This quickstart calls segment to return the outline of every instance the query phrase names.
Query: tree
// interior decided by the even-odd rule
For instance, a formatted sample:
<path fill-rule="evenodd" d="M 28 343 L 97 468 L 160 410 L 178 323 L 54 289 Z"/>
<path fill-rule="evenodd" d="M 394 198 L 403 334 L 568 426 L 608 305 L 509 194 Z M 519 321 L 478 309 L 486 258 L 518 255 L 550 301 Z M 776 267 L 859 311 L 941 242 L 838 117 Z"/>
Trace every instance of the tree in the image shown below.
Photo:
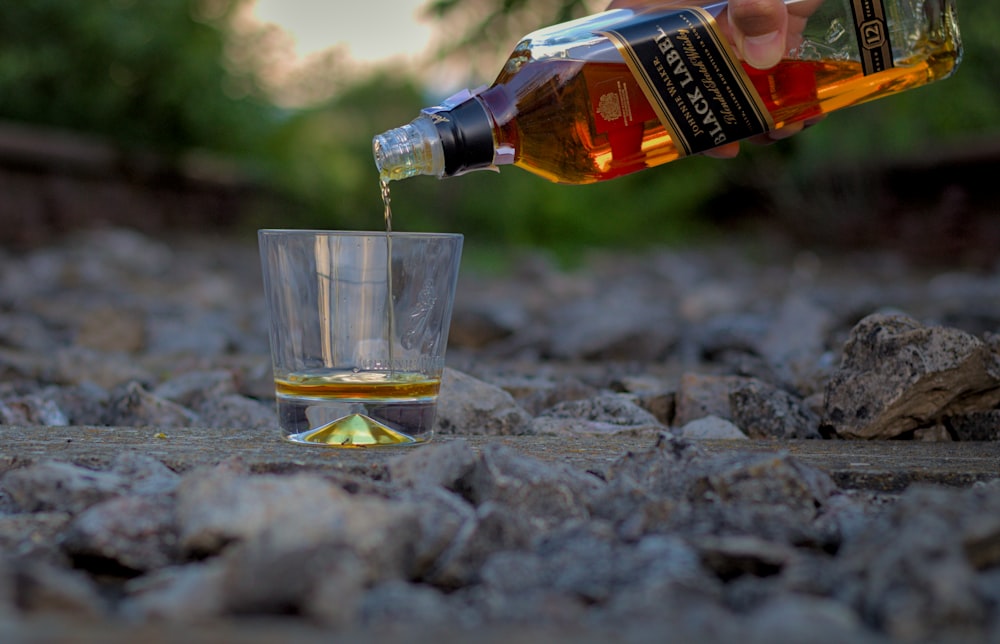
<path fill-rule="evenodd" d="M 226 63 L 226 33 L 232 13 L 248 0 L 90 0 L 81 3 L 58 0 L 24 0 L 6 4 L 0 15 L 0 118 L 74 129 L 105 135 L 125 145 L 176 151 L 199 146 L 238 154 L 254 147 L 265 125 L 273 119 L 273 111 L 255 97 L 253 76 Z"/>

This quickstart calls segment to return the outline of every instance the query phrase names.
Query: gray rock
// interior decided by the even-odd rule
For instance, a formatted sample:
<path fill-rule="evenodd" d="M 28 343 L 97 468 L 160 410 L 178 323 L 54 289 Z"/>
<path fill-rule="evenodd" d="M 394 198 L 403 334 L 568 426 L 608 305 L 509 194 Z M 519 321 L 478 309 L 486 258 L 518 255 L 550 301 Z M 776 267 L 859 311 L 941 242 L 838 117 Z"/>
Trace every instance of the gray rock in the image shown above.
<path fill-rule="evenodd" d="M 817 516 L 818 510 L 834 492 L 836 485 L 825 472 L 804 464 L 786 454 L 768 454 L 764 453 L 717 457 L 707 461 L 705 472 L 694 479 L 688 496 L 693 500 L 714 502 L 750 504 L 764 506 L 780 506 L 793 511 L 804 520 L 810 521 Z"/>
<path fill-rule="evenodd" d="M 477 463 L 477 456 L 467 442 L 459 439 L 429 445 L 391 460 L 388 465 L 391 480 L 395 483 L 413 487 L 424 487 L 439 486 L 452 491 L 461 490 L 467 477 L 471 474 Z"/>
<path fill-rule="evenodd" d="M 407 504 L 413 509 L 418 521 L 417 538 L 410 539 L 413 549 L 413 575 L 417 580 L 430 575 L 445 551 L 458 539 L 460 533 L 469 525 L 476 522 L 476 508 L 456 494 L 437 487 L 423 487 L 404 491 L 399 497 L 400 502 Z"/>
<path fill-rule="evenodd" d="M 735 389 L 749 382 L 748 378 L 736 376 L 721 376 L 686 373 L 681 377 L 677 394 L 675 425 L 683 426 L 692 421 L 708 416 L 714 416 L 727 420 L 733 421 L 729 394 Z"/>
<path fill-rule="evenodd" d="M 110 399 L 109 393 L 103 388 L 92 382 L 85 382 L 78 385 L 48 387 L 40 394 L 53 403 L 65 414 L 68 424 L 73 425 L 102 425 L 106 417 L 106 409 Z"/>
<path fill-rule="evenodd" d="M 188 355 L 203 357 L 221 356 L 227 351 L 233 342 L 233 335 L 231 321 L 218 312 L 203 312 L 187 311 L 186 313 L 173 317 L 158 316 L 151 319 L 148 324 L 148 352 L 153 355 L 183 356 Z"/>
<path fill-rule="evenodd" d="M 759 351 L 783 383 L 801 395 L 808 395 L 820 390 L 828 374 L 821 368 L 827 338 L 833 326 L 833 317 L 828 310 L 802 294 L 793 294 L 783 301 L 776 316 L 759 346 Z"/>
<path fill-rule="evenodd" d="M 636 404 L 634 399 L 631 395 L 606 393 L 597 397 L 560 403 L 547 409 L 540 414 L 540 418 L 570 419 L 587 421 L 599 427 L 607 427 L 607 431 L 643 427 L 662 428 L 656 417 Z"/>
<path fill-rule="evenodd" d="M 848 607 L 828 598 L 783 594 L 766 603 L 754 611 L 747 620 L 746 631 L 753 634 L 750 638 L 750 642 L 784 642 L 807 641 L 818 644 L 840 644 L 847 642 L 862 644 L 884 642 L 883 637 L 867 627 L 855 612 Z"/>
<path fill-rule="evenodd" d="M 454 602 L 449 600 L 447 595 L 429 585 L 411 583 L 400 580 L 390 580 L 374 586 L 358 598 L 357 617 L 361 624 L 376 628 L 389 624 L 401 625 L 401 628 L 439 626 L 441 615 L 447 615 L 452 627 L 461 626 L 474 621 L 474 617 L 468 616 L 469 608 L 464 610 Z M 343 595 L 332 597 L 321 605 L 340 611 Z M 329 619 L 322 614 L 318 616 L 323 621 L 329 623 Z"/>
<path fill-rule="evenodd" d="M 104 228 L 86 231 L 78 235 L 71 243 L 79 244 L 78 248 L 100 248 L 102 253 L 96 255 L 109 271 L 115 272 L 122 271 L 128 274 L 139 274 L 152 277 L 163 275 L 170 269 L 175 256 L 173 250 L 165 243 L 134 230 L 120 228 Z"/>
<path fill-rule="evenodd" d="M 989 611 L 989 602 L 976 578 L 977 567 L 992 567 L 997 560 L 997 545 L 1000 541 L 1000 497 L 991 489 L 954 490 L 916 486 L 905 492 L 899 501 L 852 538 L 845 541 L 838 554 L 840 577 L 837 596 L 857 610 L 865 619 L 894 639 L 905 640 L 932 639 L 945 628 L 975 632 L 983 627 Z"/>
<path fill-rule="evenodd" d="M 24 313 L 10 312 L 0 312 L 0 346 L 35 353 L 48 352 L 57 342 L 57 337 L 43 322 L 35 316 Z"/>
<path fill-rule="evenodd" d="M 240 464 L 224 463 L 214 468 L 192 472 L 183 477 L 177 489 L 176 515 L 182 552 L 203 555 L 216 554 L 231 542 L 255 538 L 271 526 L 288 522 L 294 525 L 296 521 L 326 519 L 346 498 L 347 494 L 316 475 L 274 476 L 252 476 L 240 471 Z"/>
<path fill-rule="evenodd" d="M 92 383 L 107 390 L 132 382 L 146 384 L 155 382 L 154 376 L 130 357 L 120 353 L 104 353 L 81 347 L 67 347 L 55 350 L 53 363 L 49 369 L 51 373 L 48 379 L 55 382 L 73 385 Z"/>
<path fill-rule="evenodd" d="M 206 401 L 236 393 L 237 389 L 236 383 L 233 373 L 227 370 L 213 370 L 209 371 L 193 371 L 174 376 L 155 387 L 152 391 L 153 395 L 191 409 L 196 409 Z"/>
<path fill-rule="evenodd" d="M 554 378 L 526 377 L 522 376 L 496 379 L 492 381 L 512 395 L 517 402 L 530 414 L 536 416 L 545 410 L 559 404 L 594 397 L 599 393 L 597 389 L 573 377 L 565 378 Z"/>
<path fill-rule="evenodd" d="M 806 439 L 821 438 L 818 429 L 819 420 L 801 401 L 790 394 L 764 382 L 754 379 L 732 387 L 729 394 L 730 409 L 733 421 L 751 438 L 791 439 Z"/>
<path fill-rule="evenodd" d="M 991 441 L 1000 440 L 1000 410 L 993 410 L 968 413 L 945 418 L 944 423 L 948 431 L 957 441 Z"/>
<path fill-rule="evenodd" d="M 344 628 L 356 625 L 362 621 L 365 600 L 369 598 L 370 593 L 367 589 L 372 585 L 370 577 L 367 573 L 365 565 L 350 551 L 343 555 L 325 548 L 318 556 L 305 560 L 310 576 L 314 581 L 299 600 L 300 609 L 303 615 L 328 627 Z M 283 580 L 288 576 L 280 570 L 275 570 L 278 577 Z M 267 595 L 268 601 L 273 600 L 274 593 L 268 590 Z M 250 579 L 251 587 L 257 584 L 257 579 Z"/>
<path fill-rule="evenodd" d="M 893 438 L 923 427 L 935 425 L 945 417 L 994 409 L 1000 402 L 1000 358 L 986 343 L 958 329 L 924 326 L 912 318 L 897 314 L 875 314 L 864 319 L 855 326 L 844 348 L 843 363 L 827 386 L 824 405 L 823 431 L 847 438 Z"/>
<path fill-rule="evenodd" d="M 226 612 L 239 615 L 282 615 L 292 613 L 304 614 L 330 624 L 344 626 L 354 620 L 360 599 L 369 581 L 368 567 L 351 548 L 334 540 L 311 543 L 302 542 L 293 547 L 273 544 L 266 534 L 261 538 L 240 544 L 226 554 L 222 588 Z"/>
<path fill-rule="evenodd" d="M 514 510 L 494 502 L 486 502 L 476 508 L 474 518 L 462 524 L 454 539 L 442 553 L 431 569 L 426 572 L 422 579 L 443 589 L 455 589 L 477 582 L 480 578 L 482 566 L 491 555 L 503 551 L 520 551 L 526 548 L 537 533 L 527 519 Z"/>
<path fill-rule="evenodd" d="M 17 425 L 66 426 L 70 423 L 67 417 L 54 401 L 38 396 L 30 395 L 8 398 L 0 401 L 0 424 Z"/>
<path fill-rule="evenodd" d="M 621 543 L 611 527 L 592 522 L 569 524 L 564 529 L 545 537 L 527 557 L 520 559 L 520 553 L 501 552 L 494 555 L 483 565 L 481 583 L 510 596 L 515 596 L 549 590 L 570 596 L 588 605 L 606 603 L 625 587 L 662 583 L 668 579 L 694 587 L 700 584 L 708 586 L 712 583 L 706 578 L 695 550 L 678 538 L 658 536 L 645 538 L 634 544 Z"/>
<path fill-rule="evenodd" d="M 230 428 L 234 427 L 243 428 L 277 429 L 278 425 L 277 413 L 273 403 L 265 403 L 237 394 L 230 394 L 219 397 L 211 397 L 198 406 L 197 410 L 198 418 L 198 424 L 209 427 L 218 428 Z"/>
<path fill-rule="evenodd" d="M 154 458 L 132 450 L 127 450 L 118 454 L 111 463 L 110 472 L 119 475 L 125 480 L 130 495 L 160 495 L 173 493 L 180 481 L 180 476 L 159 461 Z"/>
<path fill-rule="evenodd" d="M 748 440 L 748 436 L 733 423 L 715 416 L 708 416 L 691 421 L 682 427 L 679 432 L 683 438 L 697 440 Z"/>
<path fill-rule="evenodd" d="M 728 580 L 744 575 L 752 575 L 758 577 L 767 577 L 780 573 L 782 569 L 795 559 L 797 555 L 796 549 L 790 545 L 778 543 L 747 535 L 706 536 L 698 539 L 694 545 L 702 563 L 721 579 Z"/>
<path fill-rule="evenodd" d="M 82 313 L 77 323 L 74 343 L 79 346 L 105 353 L 136 353 L 144 348 L 146 319 L 143 311 L 108 304 L 96 306 Z"/>
<path fill-rule="evenodd" d="M 223 616 L 226 611 L 225 579 L 226 571 L 225 563 L 220 557 L 202 562 L 188 563 L 184 565 L 164 568 L 128 581 L 124 586 L 125 596 L 119 608 L 119 615 L 132 622 L 148 622 L 195 623 Z"/>
<path fill-rule="evenodd" d="M 112 426 L 132 426 L 136 427 L 151 426 L 163 429 L 200 425 L 199 418 L 197 414 L 177 404 L 158 397 L 151 393 L 140 384 L 135 382 L 130 382 L 111 393 L 111 400 L 106 413 L 105 424 Z"/>
<path fill-rule="evenodd" d="M 635 393 L 635 402 L 641 407 L 652 414 L 661 425 L 670 426 L 675 423 L 676 415 L 676 391 L 671 390 L 669 391 L 647 391 Z"/>
<path fill-rule="evenodd" d="M 178 553 L 176 528 L 174 521 L 174 500 L 167 496 L 136 495 L 112 498 L 90 507 L 75 518 L 64 538 L 64 548 L 75 559 L 88 561 L 85 567 L 98 570 L 108 562 L 127 571 L 144 572 L 164 567 L 176 561 Z"/>
<path fill-rule="evenodd" d="M 73 619 L 94 622 L 107 617 L 110 612 L 95 583 L 89 576 L 81 572 L 44 562 L 30 561 L 21 561 L 16 564 L 18 608 L 28 616 Z"/>
<path fill-rule="evenodd" d="M 631 359 L 652 361 L 667 354 L 678 338 L 673 308 L 669 301 L 638 288 L 620 284 L 617 288 L 605 290 L 598 294 L 574 301 L 555 310 L 552 322 L 551 352 L 554 357 L 566 359 Z"/>
<path fill-rule="evenodd" d="M 514 400 L 512 396 L 500 388 L 453 369 L 445 368 L 437 405 L 437 416 L 435 431 L 442 434 L 456 434 L 517 435 L 529 432 L 531 417 Z"/>
<path fill-rule="evenodd" d="M 661 433 L 649 449 L 637 452 L 628 451 L 613 462 L 605 474 L 605 478 L 611 483 L 622 480 L 651 495 L 672 498 L 684 498 L 689 476 L 698 462 L 706 456 L 704 450 L 692 441 L 665 433 Z"/>
<path fill-rule="evenodd" d="M 467 478 L 467 496 L 476 506 L 491 502 L 510 508 L 538 530 L 545 530 L 565 520 L 588 517 L 590 502 L 605 484 L 596 477 L 564 465 L 543 462 L 520 454 L 513 449 L 498 445 L 490 445 L 483 449 L 478 465 Z"/>
<path fill-rule="evenodd" d="M 611 439 L 615 436 L 630 436 L 645 435 L 654 436 L 664 429 L 658 422 L 642 425 L 623 425 L 601 421 L 568 417 L 562 417 L 540 416 L 532 421 L 530 434 L 541 435 L 562 435 L 567 436 L 584 434 L 605 435 Z"/>
<path fill-rule="evenodd" d="M 95 504 L 126 492 L 128 488 L 128 481 L 120 475 L 105 471 L 97 471 L 62 462 L 47 461 L 24 468 L 8 471 L 0 481 L 2 486 L 21 510 L 27 512 L 65 512 L 76 514 Z"/>

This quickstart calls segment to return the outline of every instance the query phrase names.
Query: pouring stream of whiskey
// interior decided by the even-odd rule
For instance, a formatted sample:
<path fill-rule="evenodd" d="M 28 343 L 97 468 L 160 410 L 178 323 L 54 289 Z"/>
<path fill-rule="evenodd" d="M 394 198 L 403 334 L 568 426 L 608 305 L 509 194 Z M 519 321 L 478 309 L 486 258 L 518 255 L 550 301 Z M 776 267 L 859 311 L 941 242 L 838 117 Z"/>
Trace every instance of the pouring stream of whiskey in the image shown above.
<path fill-rule="evenodd" d="M 388 177 L 380 177 L 380 184 L 381 194 L 384 205 L 384 215 L 386 230 L 386 260 L 387 282 L 386 304 L 387 314 L 387 336 L 389 371 L 390 380 L 394 378 L 395 372 L 394 349 L 395 325 L 395 319 L 393 301 L 392 241 L 391 239 L 392 227 L 391 198 Z"/>

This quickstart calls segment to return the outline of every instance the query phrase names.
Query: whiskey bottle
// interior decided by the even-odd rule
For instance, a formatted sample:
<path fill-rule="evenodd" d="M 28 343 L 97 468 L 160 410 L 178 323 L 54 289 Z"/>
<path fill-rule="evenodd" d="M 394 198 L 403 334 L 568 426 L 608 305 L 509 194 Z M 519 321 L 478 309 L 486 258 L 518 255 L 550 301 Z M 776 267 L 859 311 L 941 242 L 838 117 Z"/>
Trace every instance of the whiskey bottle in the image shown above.
<path fill-rule="evenodd" d="M 961 45 L 953 0 L 784 0 L 799 14 L 809 15 L 802 30 L 789 36 L 789 49 L 779 64 L 768 70 L 755 69 L 738 59 L 727 36 L 726 1 L 693 8 L 691 0 L 674 0 L 641 9 L 616 9 L 536 31 L 520 40 L 492 86 L 458 93 L 439 106 L 424 109 L 411 123 L 374 137 L 373 154 L 383 183 L 423 174 L 445 177 L 512 164 L 557 183 L 582 184 L 611 179 L 844 108 L 949 77 L 961 61 Z"/>

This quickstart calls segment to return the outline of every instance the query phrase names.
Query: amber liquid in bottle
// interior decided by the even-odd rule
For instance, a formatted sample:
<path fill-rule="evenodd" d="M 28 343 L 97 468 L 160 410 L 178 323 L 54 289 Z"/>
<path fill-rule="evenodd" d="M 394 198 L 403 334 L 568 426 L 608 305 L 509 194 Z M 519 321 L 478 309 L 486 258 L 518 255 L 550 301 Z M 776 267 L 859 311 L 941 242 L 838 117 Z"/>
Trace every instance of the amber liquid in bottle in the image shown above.
<path fill-rule="evenodd" d="M 516 150 L 514 164 L 555 182 L 579 184 L 597 182 L 673 161 L 680 155 L 669 134 L 661 124 L 624 63 L 547 59 L 530 61 L 502 74 L 479 98 L 490 108 L 495 120 L 498 143 Z M 868 76 L 863 75 L 860 63 L 847 61 L 816 61 L 786 60 L 765 71 L 743 66 L 778 128 L 949 76 L 957 62 L 958 52 L 948 51 L 916 62 L 898 61 L 894 68 Z M 598 86 L 612 82 L 629 96 L 634 122 L 617 127 L 599 127 L 596 110 Z"/>

